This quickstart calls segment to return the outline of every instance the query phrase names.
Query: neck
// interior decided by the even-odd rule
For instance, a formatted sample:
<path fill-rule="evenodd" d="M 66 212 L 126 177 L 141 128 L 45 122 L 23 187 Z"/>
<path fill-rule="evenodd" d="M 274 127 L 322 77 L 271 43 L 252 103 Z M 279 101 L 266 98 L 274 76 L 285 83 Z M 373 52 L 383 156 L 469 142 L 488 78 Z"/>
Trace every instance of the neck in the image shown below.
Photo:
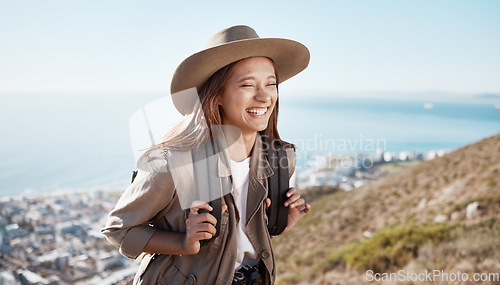
<path fill-rule="evenodd" d="M 257 132 L 246 133 L 242 134 L 241 131 L 235 131 L 231 128 L 232 131 L 227 131 L 225 130 L 224 135 L 225 133 L 226 140 L 228 147 L 229 155 L 231 160 L 238 162 L 242 161 L 250 156 L 252 150 L 255 143 Z"/>

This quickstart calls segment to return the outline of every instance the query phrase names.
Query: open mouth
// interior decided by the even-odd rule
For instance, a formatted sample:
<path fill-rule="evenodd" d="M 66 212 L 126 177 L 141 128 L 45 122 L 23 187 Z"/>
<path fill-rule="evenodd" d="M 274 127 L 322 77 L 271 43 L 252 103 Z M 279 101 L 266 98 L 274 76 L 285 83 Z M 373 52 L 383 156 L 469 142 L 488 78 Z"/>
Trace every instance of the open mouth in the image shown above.
<path fill-rule="evenodd" d="M 266 115 L 267 111 L 268 111 L 268 107 L 264 107 L 262 108 L 250 108 L 246 109 L 246 112 L 252 115 L 257 116 L 262 116 Z"/>

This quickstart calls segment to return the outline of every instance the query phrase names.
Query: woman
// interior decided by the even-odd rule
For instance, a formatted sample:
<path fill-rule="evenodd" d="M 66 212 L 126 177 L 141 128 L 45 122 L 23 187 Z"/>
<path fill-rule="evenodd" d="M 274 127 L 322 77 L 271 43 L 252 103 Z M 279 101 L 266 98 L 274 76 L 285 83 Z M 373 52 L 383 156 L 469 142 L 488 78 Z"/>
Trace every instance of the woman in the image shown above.
<path fill-rule="evenodd" d="M 273 284 L 276 276 L 275 262 L 271 244 L 271 237 L 267 228 L 268 218 L 266 212 L 272 202 L 266 195 L 269 187 L 267 178 L 274 174 L 264 154 L 267 146 L 262 138 L 267 137 L 285 148 L 289 173 L 288 178 L 293 174 L 295 166 L 294 146 L 281 140 L 277 130 L 278 104 L 278 80 L 284 81 L 303 70 L 309 63 L 309 53 L 306 47 L 295 41 L 273 38 L 259 38 L 254 30 L 246 26 L 234 26 L 221 31 L 210 38 L 205 49 L 188 57 L 179 65 L 172 79 L 171 90 L 174 104 L 186 119 L 169 132 L 160 143 L 149 150 L 138 163 L 142 169 L 110 214 L 106 226 L 102 232 L 111 243 L 118 247 L 122 254 L 133 259 L 143 256 L 140 269 L 135 276 L 134 284 Z M 283 234 L 289 231 L 301 217 L 311 209 L 294 189 L 289 188 L 284 206 L 288 208 L 288 222 Z M 214 180 L 217 189 L 223 189 L 222 185 L 230 185 L 229 190 L 209 199 L 197 199 Z M 201 92 L 197 96 L 189 96 L 183 91 L 194 87 Z M 203 171 L 207 171 L 206 183 L 198 178 Z M 204 169 L 198 167 L 200 161 L 208 161 Z M 201 160 L 197 156 L 201 153 L 206 154 Z M 261 130 L 267 135 L 261 137 Z"/>

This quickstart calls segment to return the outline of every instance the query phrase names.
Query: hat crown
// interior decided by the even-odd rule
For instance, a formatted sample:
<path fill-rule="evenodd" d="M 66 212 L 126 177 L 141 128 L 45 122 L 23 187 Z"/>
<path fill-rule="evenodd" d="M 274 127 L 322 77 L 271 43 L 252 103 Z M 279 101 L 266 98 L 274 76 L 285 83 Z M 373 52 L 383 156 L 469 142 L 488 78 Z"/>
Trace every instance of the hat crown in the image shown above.
<path fill-rule="evenodd" d="M 255 30 L 248 26 L 242 25 L 234 26 L 222 30 L 210 37 L 206 43 L 205 48 L 215 47 L 216 46 L 240 40 L 255 39 L 259 38 Z"/>

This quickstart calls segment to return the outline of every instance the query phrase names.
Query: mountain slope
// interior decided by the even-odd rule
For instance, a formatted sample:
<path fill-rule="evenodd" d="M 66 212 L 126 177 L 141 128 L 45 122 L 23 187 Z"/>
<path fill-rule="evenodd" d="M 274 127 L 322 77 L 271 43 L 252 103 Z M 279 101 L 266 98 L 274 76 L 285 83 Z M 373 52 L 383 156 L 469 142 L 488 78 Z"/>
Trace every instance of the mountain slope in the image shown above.
<path fill-rule="evenodd" d="M 380 268 L 387 270 L 418 264 L 425 266 L 437 265 L 430 256 L 423 258 L 425 251 L 435 251 L 440 247 L 456 243 L 463 237 L 469 237 L 464 243 L 473 243 L 478 238 L 490 240 L 493 231 L 500 235 L 500 223 L 498 219 L 500 212 L 500 133 L 437 158 L 405 169 L 350 192 L 339 192 L 324 197 L 312 205 L 312 211 L 302 219 L 290 233 L 273 239 L 278 265 L 279 284 L 292 284 L 308 280 L 305 284 L 320 280 L 329 284 L 328 278 L 352 279 L 353 284 L 360 280 L 361 273 L 370 268 L 356 265 L 351 254 L 363 247 L 375 250 L 382 246 L 368 243 L 385 235 L 386 239 L 398 231 L 405 232 L 406 237 L 399 233 L 391 238 L 400 239 L 408 238 L 409 232 L 421 242 L 414 245 L 410 256 L 405 251 L 390 258 L 398 258 L 406 254 L 410 257 L 398 264 L 391 261 L 391 267 Z M 500 242 L 495 239 L 477 252 L 470 253 L 465 260 L 494 258 L 494 252 L 500 252 Z M 467 206 L 475 201 L 479 203 L 478 210 L 472 212 L 470 217 L 466 217 Z M 446 263 L 454 260 L 445 260 L 441 267 L 451 269 Z M 500 262 L 493 262 L 490 267 L 495 268 L 500 267 Z M 434 233 L 427 230 L 432 227 L 438 227 Z M 374 237 L 370 242 L 363 234 Z M 439 239 L 434 240 L 434 234 L 439 235 Z M 408 248 L 403 242 L 403 248 Z M 453 246 L 447 250 L 453 251 Z"/>

